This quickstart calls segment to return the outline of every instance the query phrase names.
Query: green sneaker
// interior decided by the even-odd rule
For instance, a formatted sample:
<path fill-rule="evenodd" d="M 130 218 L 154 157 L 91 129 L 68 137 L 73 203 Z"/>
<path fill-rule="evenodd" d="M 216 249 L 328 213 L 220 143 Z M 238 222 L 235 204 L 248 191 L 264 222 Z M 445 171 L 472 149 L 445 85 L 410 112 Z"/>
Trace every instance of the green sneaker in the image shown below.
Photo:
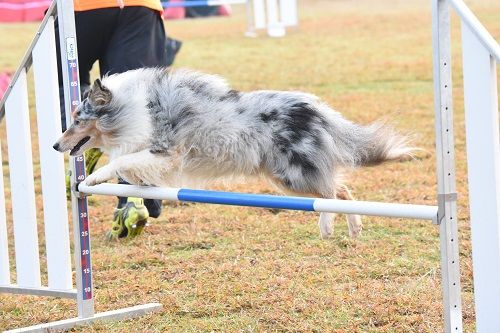
<path fill-rule="evenodd" d="M 145 206 L 142 198 L 128 198 L 126 205 L 124 207 L 115 209 L 112 226 L 112 229 L 106 234 L 110 240 L 120 238 L 132 238 L 140 235 L 147 224 L 147 220 L 149 216 L 148 210 Z"/>

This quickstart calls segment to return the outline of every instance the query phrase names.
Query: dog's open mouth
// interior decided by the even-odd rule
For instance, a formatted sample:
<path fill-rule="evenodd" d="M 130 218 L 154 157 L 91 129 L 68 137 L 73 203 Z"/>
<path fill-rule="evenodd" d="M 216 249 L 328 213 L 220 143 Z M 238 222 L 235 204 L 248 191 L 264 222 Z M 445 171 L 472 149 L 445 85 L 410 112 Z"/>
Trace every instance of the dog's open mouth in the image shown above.
<path fill-rule="evenodd" d="M 76 146 L 71 149 L 70 154 L 70 155 L 74 155 L 85 143 L 89 141 L 91 137 L 90 136 L 86 136 L 76 144 Z"/>

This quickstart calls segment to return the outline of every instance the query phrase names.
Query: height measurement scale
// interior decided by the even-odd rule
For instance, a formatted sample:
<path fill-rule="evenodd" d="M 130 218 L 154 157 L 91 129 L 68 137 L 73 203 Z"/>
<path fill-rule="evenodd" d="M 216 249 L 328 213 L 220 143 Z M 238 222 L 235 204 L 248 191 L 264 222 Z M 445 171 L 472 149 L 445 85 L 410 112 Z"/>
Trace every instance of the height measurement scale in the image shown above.
<path fill-rule="evenodd" d="M 85 180 L 85 163 L 84 156 L 78 156 L 69 158 L 69 163 L 71 182 L 71 194 L 74 240 L 74 256 L 76 276 L 78 314 L 78 318 L 90 318 L 94 316 L 94 302 L 93 295 L 90 238 L 87 201 L 86 197 L 75 191 L 77 184 Z M 61 47 L 61 58 L 65 103 L 66 125 L 68 129 L 72 122 L 72 116 L 80 103 L 80 90 L 77 41 L 74 17 L 73 1 L 57 0 L 57 12 L 59 31 L 59 39 Z"/>
<path fill-rule="evenodd" d="M 87 198 L 81 195 L 76 198 L 77 204 L 80 245 L 81 277 L 82 289 L 82 296 L 83 300 L 92 299 L 92 273 L 90 255 L 90 241 L 88 215 Z M 74 37 L 68 37 L 66 40 L 67 64 L 68 68 L 69 88 L 70 96 L 71 114 L 74 114 L 80 102 L 80 89 L 78 68 L 76 48 L 76 41 Z M 83 156 L 78 156 L 73 158 L 74 164 L 74 175 L 72 175 L 72 184 L 76 184 L 85 180 L 85 162 Z"/>

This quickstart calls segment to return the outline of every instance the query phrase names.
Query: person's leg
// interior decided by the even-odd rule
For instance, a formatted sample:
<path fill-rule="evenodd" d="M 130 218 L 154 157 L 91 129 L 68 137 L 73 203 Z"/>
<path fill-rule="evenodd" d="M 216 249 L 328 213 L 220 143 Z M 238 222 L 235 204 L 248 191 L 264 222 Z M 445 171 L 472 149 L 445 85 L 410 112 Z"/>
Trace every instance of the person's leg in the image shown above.
<path fill-rule="evenodd" d="M 169 66 L 167 51 L 167 38 L 163 22 L 159 13 L 149 8 L 137 6 L 125 7 L 122 11 L 115 31 L 103 58 L 100 62 L 102 69 L 101 74 L 108 74 L 121 73 L 130 70 L 144 67 Z"/>

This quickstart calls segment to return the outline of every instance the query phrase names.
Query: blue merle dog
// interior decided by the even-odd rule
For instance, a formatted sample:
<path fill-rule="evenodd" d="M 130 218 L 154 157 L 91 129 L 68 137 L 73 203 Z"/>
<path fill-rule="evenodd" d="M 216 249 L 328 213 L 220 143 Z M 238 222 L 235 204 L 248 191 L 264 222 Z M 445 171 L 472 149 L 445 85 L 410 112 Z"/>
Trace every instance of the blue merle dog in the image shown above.
<path fill-rule="evenodd" d="M 384 125 L 376 123 L 365 126 L 356 124 L 344 118 L 317 97 L 306 93 L 287 91 L 264 91 L 242 92 L 232 90 L 222 78 L 185 69 L 173 70 L 153 68 L 134 70 L 97 79 L 73 115 L 75 121 L 53 147 L 59 151 L 70 151 L 70 155 L 80 155 L 86 148 L 97 147 L 110 155 L 110 162 L 86 178 L 86 185 L 94 185 L 119 177 L 133 184 L 164 186 L 204 186 L 210 181 L 241 176 L 263 176 L 287 194 L 328 198 L 352 199 L 350 192 L 342 183 L 342 172 L 359 166 L 369 166 L 411 155 L 413 148 L 408 147 L 406 138 Z M 319 221 L 321 237 L 325 238 L 332 234 L 334 213 L 322 213 Z M 358 236 L 363 226 L 359 215 L 348 215 L 349 234 L 353 237 Z"/>

